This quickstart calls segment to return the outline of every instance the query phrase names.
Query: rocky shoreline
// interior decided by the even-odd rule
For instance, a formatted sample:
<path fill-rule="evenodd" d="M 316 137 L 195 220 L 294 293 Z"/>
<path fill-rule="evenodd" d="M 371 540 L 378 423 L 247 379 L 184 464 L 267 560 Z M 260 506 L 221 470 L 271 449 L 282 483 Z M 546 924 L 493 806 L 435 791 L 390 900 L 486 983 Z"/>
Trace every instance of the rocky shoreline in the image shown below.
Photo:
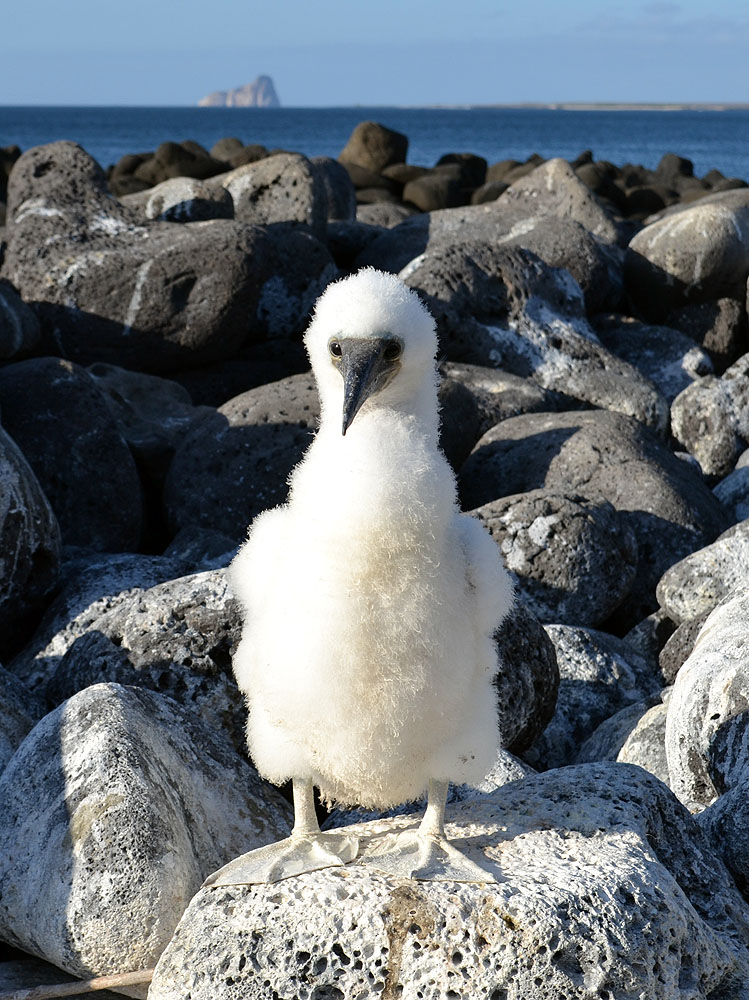
<path fill-rule="evenodd" d="M 221 139 L 209 152 L 189 141 L 126 157 L 106 172 L 79 146 L 63 142 L 0 155 L 0 198 L 7 202 L 6 227 L 0 231 L 0 802 L 0 990 L 53 981 L 39 959 L 80 978 L 157 966 L 152 999 L 492 996 L 496 1000 L 648 996 L 689 1000 L 749 997 L 749 458 L 749 187 L 714 170 L 697 179 L 688 160 L 668 152 L 655 170 L 579 158 L 491 164 L 469 153 L 448 153 L 431 169 L 407 164 L 408 139 L 374 123 L 361 123 L 335 161 Z M 486 523 L 517 582 L 518 603 L 498 638 L 503 663 L 496 686 L 504 748 L 481 790 L 456 789 L 449 818 L 505 877 L 498 887 L 398 884 L 356 867 L 307 875 L 278 888 L 199 890 L 204 877 L 233 856 L 286 834 L 291 813 L 285 797 L 259 778 L 244 754 L 244 709 L 230 670 L 240 615 L 222 573 L 254 515 L 284 500 L 287 478 L 314 433 L 320 405 L 300 340 L 314 302 L 328 283 L 365 265 L 393 272 L 418 291 L 437 320 L 441 349 L 442 445 L 458 476 L 462 506 Z M 333 813 L 329 824 L 364 823 L 361 835 L 375 838 L 411 822 L 400 809 L 393 817 Z"/>

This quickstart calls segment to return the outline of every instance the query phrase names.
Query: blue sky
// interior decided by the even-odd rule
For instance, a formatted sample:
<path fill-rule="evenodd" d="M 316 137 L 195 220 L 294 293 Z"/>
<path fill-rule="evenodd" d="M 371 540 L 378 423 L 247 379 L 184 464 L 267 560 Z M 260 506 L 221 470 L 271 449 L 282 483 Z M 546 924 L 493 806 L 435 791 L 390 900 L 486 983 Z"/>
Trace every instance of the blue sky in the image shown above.
<path fill-rule="evenodd" d="M 133 0 L 114 6 L 96 0 L 28 0 L 15 6 L 0 39 L 0 104 L 194 104 L 209 91 L 242 85 L 263 72 L 272 75 L 284 106 L 453 104 L 574 101 L 749 102 L 749 74 L 745 71 L 749 43 L 749 2 L 745 0 L 705 0 L 610 2 L 606 0 L 381 0 L 374 4 L 340 0 L 171 0 Z"/>

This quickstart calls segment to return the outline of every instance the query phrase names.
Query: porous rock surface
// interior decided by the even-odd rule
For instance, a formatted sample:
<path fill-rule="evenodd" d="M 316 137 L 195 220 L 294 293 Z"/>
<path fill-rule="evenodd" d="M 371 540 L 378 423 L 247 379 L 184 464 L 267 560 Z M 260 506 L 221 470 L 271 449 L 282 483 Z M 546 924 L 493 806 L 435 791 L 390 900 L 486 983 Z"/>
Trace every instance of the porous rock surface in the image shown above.
<path fill-rule="evenodd" d="M 500 877 L 498 884 L 399 881 L 371 872 L 359 864 L 304 875 L 274 885 L 201 890 L 192 901 L 156 969 L 149 1000 L 259 1000 L 274 995 L 285 1000 L 401 998 L 490 997 L 512 1000 L 633 1000 L 645 997 L 678 1000 L 744 996 L 748 983 L 749 911 L 722 863 L 711 852 L 694 822 L 662 783 L 632 766 L 609 763 L 583 765 L 507 784 L 485 799 L 452 806 L 447 834 Z M 415 825 L 416 820 L 400 817 L 349 828 L 360 835 L 365 852 L 374 851 L 381 835 Z"/>
<path fill-rule="evenodd" d="M 559 767 L 574 761 L 581 743 L 590 736 L 600 723 L 609 718 L 625 706 L 656 695 L 659 689 L 659 679 L 653 676 L 649 664 L 624 642 L 609 634 L 595 630 L 562 625 L 548 625 L 544 627 L 555 648 L 560 677 L 559 690 L 555 714 L 543 733 L 522 756 L 532 766 L 542 769 Z"/>
<path fill-rule="evenodd" d="M 37 611 L 57 582 L 60 559 L 60 535 L 57 520 L 34 473 L 13 439 L 0 426 L 0 655 L 7 655 L 23 640 L 22 623 L 29 614 Z"/>
<path fill-rule="evenodd" d="M 167 179 L 149 190 L 144 198 L 144 214 L 147 219 L 174 222 L 193 222 L 219 218 L 230 219 L 234 217 L 234 205 L 230 192 L 224 187 L 210 186 L 199 180 L 187 177 Z M 128 204 L 128 196 L 123 201 Z"/>
<path fill-rule="evenodd" d="M 738 523 L 719 536 L 715 542 L 691 554 L 668 569 L 659 582 L 656 593 L 661 606 L 676 623 L 683 623 L 707 614 L 734 591 L 749 587 L 749 519 Z"/>
<path fill-rule="evenodd" d="M 253 768 L 236 754 L 220 733 L 212 732 L 169 698 L 138 688 L 95 684 L 48 715 L 30 733 L 0 778 L 0 882 L 0 936 L 11 944 L 82 977 L 151 967 L 168 942 L 185 906 L 208 874 L 235 856 L 288 834 L 290 808 L 275 790 L 261 782 Z"/>
<path fill-rule="evenodd" d="M 668 567 L 714 539 L 729 524 L 726 512 L 703 482 L 700 474 L 678 458 L 641 424 L 620 414 L 599 410 L 542 414 L 525 414 L 505 420 L 484 435 L 460 471 L 460 491 L 464 508 L 472 509 L 500 497 L 540 488 L 563 490 L 610 502 L 630 525 L 637 539 L 639 554 L 638 576 L 633 588 L 642 608 L 632 625 L 655 608 L 653 593 L 660 578 Z"/>
<path fill-rule="evenodd" d="M 143 501 L 140 481 L 133 457 L 114 420 L 106 395 L 86 371 L 74 363 L 57 357 L 27 359 L 0 369 L 0 390 L 3 424 L 22 450 L 33 469 L 56 515 L 64 544 L 112 552 L 131 551 L 138 548 L 143 520 Z"/>
<path fill-rule="evenodd" d="M 288 490 L 287 478 L 310 444 L 319 416 L 319 402 L 313 376 L 309 372 L 253 389 L 234 398 L 196 422 L 177 450 L 166 481 L 165 502 L 170 522 L 175 530 L 187 525 L 199 525 L 221 531 L 238 542 L 244 539 L 248 525 L 257 514 L 284 501 Z"/>
<path fill-rule="evenodd" d="M 669 420 L 666 400 L 638 370 L 603 347 L 585 318 L 582 291 L 568 272 L 550 267 L 529 251 L 474 241 L 457 245 L 444 244 L 415 258 L 400 273 L 401 279 L 424 296 L 427 306 L 436 319 L 442 349 L 449 360 L 499 367 L 587 404 L 625 413 L 663 433 Z"/>
<path fill-rule="evenodd" d="M 99 617 L 130 597 L 133 593 L 183 575 L 190 568 L 179 559 L 135 554 L 84 554 L 64 564 L 59 592 L 46 610 L 31 640 L 7 666 L 33 690 L 44 690 L 61 659 L 73 643 L 88 631 Z"/>
<path fill-rule="evenodd" d="M 244 750 L 246 711 L 231 671 L 231 657 L 241 633 L 240 609 L 228 587 L 224 571 L 217 569 L 170 580 L 123 597 L 115 606 L 91 622 L 85 634 L 75 640 L 60 661 L 47 687 L 47 695 L 55 705 L 92 684 L 104 681 L 142 686 L 170 696 L 205 722 L 208 727 L 229 737 L 240 752 Z"/>
<path fill-rule="evenodd" d="M 737 467 L 718 483 L 713 489 L 713 493 L 738 522 L 749 519 L 749 466 Z"/>
<path fill-rule="evenodd" d="M 668 704 L 660 701 L 645 712 L 628 735 L 616 758 L 620 762 L 638 765 L 657 777 L 666 784 L 669 784 L 669 773 L 665 747 L 665 733 Z"/>
<path fill-rule="evenodd" d="M 703 625 L 691 654 L 677 674 L 668 706 L 666 725 L 666 748 L 671 788 L 690 809 L 698 810 L 714 801 L 718 793 L 711 775 L 709 761 L 710 745 L 718 730 L 732 718 L 747 709 L 749 686 L 749 659 L 746 652 L 749 641 L 749 589 L 744 589 L 714 609 Z"/>
<path fill-rule="evenodd" d="M 483 522 L 501 550 L 505 564 L 530 610 L 543 622 L 594 626 L 604 621 L 628 593 L 635 579 L 637 564 L 637 543 L 631 528 L 618 514 L 611 504 L 553 490 L 533 490 L 524 493 L 497 499 L 476 509 L 473 513 Z"/>
<path fill-rule="evenodd" d="M 495 685 L 498 701 L 500 744 L 515 753 L 520 753 L 533 744 L 548 724 L 554 714 L 560 677 L 554 646 L 540 623 L 521 598 L 516 598 L 513 606 L 495 635 L 499 664 Z"/>

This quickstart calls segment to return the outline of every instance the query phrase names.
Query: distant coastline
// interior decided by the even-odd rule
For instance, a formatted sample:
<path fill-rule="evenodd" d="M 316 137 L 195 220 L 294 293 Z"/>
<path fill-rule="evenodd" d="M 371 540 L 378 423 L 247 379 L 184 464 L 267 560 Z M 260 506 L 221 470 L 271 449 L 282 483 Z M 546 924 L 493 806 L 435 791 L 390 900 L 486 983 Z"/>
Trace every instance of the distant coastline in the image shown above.
<path fill-rule="evenodd" d="M 432 105 L 432 107 L 462 107 L 470 109 L 485 109 L 489 108 L 506 109 L 531 110 L 600 111 L 705 111 L 716 112 L 738 110 L 749 110 L 749 103 L 714 102 L 716 103 L 678 102 L 659 103 L 629 102 L 554 102 L 550 103 L 526 102 L 518 103 L 472 104 L 455 106 L 447 105 Z"/>

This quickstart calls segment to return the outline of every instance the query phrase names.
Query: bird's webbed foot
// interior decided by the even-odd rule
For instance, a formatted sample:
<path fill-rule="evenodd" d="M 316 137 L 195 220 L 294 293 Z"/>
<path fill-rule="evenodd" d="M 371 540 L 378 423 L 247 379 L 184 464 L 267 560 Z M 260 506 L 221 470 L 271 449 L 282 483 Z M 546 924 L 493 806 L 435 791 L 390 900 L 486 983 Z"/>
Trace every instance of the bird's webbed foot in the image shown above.
<path fill-rule="evenodd" d="M 274 883 L 290 877 L 325 868 L 341 866 L 355 859 L 358 852 L 358 842 L 356 838 L 342 832 L 295 834 L 278 842 L 258 848 L 232 861 L 208 877 L 203 884 L 203 888 L 219 886 Z"/>
<path fill-rule="evenodd" d="M 377 854 L 360 858 L 359 863 L 389 876 L 427 881 L 451 881 L 475 883 L 489 883 L 498 881 L 494 874 L 469 858 L 455 847 L 445 836 L 425 833 L 419 830 L 410 830 L 397 834 L 391 834 L 378 844 Z"/>

